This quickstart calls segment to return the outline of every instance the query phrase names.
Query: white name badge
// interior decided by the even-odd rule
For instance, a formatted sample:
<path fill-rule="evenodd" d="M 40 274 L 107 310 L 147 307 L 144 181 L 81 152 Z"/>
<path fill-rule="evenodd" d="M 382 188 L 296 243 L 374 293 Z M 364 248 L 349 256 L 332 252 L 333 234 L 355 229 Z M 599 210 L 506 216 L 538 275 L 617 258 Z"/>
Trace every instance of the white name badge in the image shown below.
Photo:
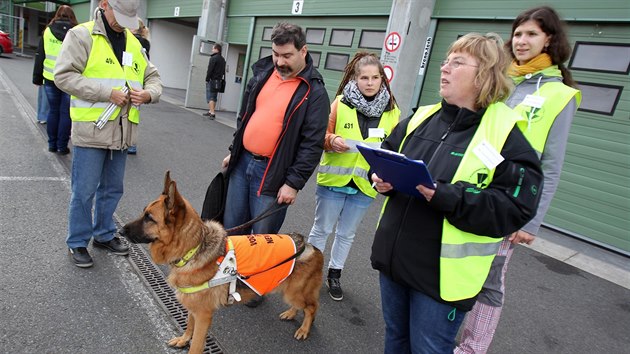
<path fill-rule="evenodd" d="M 124 51 L 123 50 L 122 62 L 123 60 L 122 65 L 125 66 L 132 66 L 133 60 L 133 56 L 131 53 Z"/>
<path fill-rule="evenodd" d="M 368 134 L 369 132 L 369 138 L 384 138 L 385 136 L 385 132 L 383 128 L 369 128 Z"/>
<path fill-rule="evenodd" d="M 504 160 L 504 157 L 488 142 L 485 140 L 478 145 L 473 149 L 473 153 L 477 156 L 488 169 L 493 169 Z"/>
<path fill-rule="evenodd" d="M 545 101 L 545 97 L 534 95 L 528 94 L 522 102 L 522 104 L 532 107 L 537 108 L 541 108 Z"/>

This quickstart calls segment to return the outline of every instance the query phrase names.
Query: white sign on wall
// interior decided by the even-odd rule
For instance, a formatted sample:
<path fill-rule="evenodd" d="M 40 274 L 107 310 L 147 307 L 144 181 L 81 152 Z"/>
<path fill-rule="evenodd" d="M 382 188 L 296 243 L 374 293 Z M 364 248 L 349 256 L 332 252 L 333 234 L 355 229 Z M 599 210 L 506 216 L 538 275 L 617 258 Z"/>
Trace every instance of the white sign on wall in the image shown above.
<path fill-rule="evenodd" d="M 304 0 L 294 0 L 293 3 L 291 11 L 292 16 L 293 15 L 301 15 L 302 13 L 302 11 Z"/>
<path fill-rule="evenodd" d="M 174 11 L 173 16 L 178 17 L 180 12 L 180 7 L 178 6 L 176 7 L 174 7 Z"/>

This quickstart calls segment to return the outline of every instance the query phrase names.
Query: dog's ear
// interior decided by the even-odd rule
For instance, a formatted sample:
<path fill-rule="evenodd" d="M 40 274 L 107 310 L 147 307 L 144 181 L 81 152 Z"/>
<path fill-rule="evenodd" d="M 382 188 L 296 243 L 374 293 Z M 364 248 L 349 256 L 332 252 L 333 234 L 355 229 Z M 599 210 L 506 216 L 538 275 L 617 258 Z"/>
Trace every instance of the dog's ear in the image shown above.
<path fill-rule="evenodd" d="M 167 188 L 167 186 L 165 186 L 166 192 L 165 194 L 167 197 L 165 201 L 166 205 L 167 211 L 171 212 L 176 204 L 176 195 L 178 195 L 177 191 L 176 182 L 169 179 L 169 183 Z"/>
<path fill-rule="evenodd" d="M 162 194 L 164 195 L 168 195 L 171 182 L 172 181 L 170 175 L 170 170 L 167 170 L 165 174 L 164 187 Z"/>

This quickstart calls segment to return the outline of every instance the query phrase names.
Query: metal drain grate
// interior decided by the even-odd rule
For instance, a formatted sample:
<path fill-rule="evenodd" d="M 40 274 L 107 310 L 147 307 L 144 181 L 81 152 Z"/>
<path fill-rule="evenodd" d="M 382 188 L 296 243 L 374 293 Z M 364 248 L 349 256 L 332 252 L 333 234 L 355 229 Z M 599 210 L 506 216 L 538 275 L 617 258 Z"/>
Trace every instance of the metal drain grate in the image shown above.
<path fill-rule="evenodd" d="M 140 246 L 136 244 L 129 244 L 130 250 L 129 256 L 132 260 L 132 264 L 137 271 L 142 277 L 146 284 L 152 291 L 155 297 L 163 308 L 175 321 L 181 331 L 185 331 L 188 315 L 187 310 L 177 301 L 174 290 L 167 283 L 162 272 L 151 261 L 145 250 Z M 206 335 L 206 343 L 204 353 L 209 354 L 221 354 L 225 352 L 211 334 Z"/>

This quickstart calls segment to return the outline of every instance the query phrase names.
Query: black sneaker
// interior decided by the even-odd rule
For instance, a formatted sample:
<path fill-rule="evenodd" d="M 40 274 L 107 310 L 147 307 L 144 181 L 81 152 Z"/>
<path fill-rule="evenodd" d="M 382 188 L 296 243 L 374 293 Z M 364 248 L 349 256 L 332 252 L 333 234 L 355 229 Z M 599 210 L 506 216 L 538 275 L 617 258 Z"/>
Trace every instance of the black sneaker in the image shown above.
<path fill-rule="evenodd" d="M 60 149 L 56 152 L 60 155 L 66 155 L 70 153 L 70 150 L 67 148 L 64 148 Z"/>
<path fill-rule="evenodd" d="M 257 295 L 256 297 L 246 303 L 245 302 L 245 306 L 252 308 L 258 307 L 258 306 L 264 302 L 264 296 L 259 296 Z"/>
<path fill-rule="evenodd" d="M 93 246 L 103 248 L 116 255 L 124 256 L 128 255 L 129 251 L 129 247 L 124 243 L 123 243 L 119 237 L 115 236 L 112 240 L 105 242 L 99 242 L 95 240 L 93 242 Z"/>
<path fill-rule="evenodd" d="M 328 287 L 328 292 L 331 298 L 336 301 L 341 301 L 343 298 L 343 293 L 342 289 L 340 285 L 340 279 L 338 278 L 328 278 L 326 283 Z"/>
<path fill-rule="evenodd" d="M 73 261 L 76 266 L 83 268 L 87 268 L 93 266 L 93 261 L 86 247 L 79 247 L 75 248 L 69 248 L 69 252 Z"/>
<path fill-rule="evenodd" d="M 340 283 L 341 269 L 335 269 L 329 268 L 326 284 L 329 290 L 328 292 L 332 299 L 336 301 L 341 301 L 343 298 L 343 292 L 341 288 Z"/>

